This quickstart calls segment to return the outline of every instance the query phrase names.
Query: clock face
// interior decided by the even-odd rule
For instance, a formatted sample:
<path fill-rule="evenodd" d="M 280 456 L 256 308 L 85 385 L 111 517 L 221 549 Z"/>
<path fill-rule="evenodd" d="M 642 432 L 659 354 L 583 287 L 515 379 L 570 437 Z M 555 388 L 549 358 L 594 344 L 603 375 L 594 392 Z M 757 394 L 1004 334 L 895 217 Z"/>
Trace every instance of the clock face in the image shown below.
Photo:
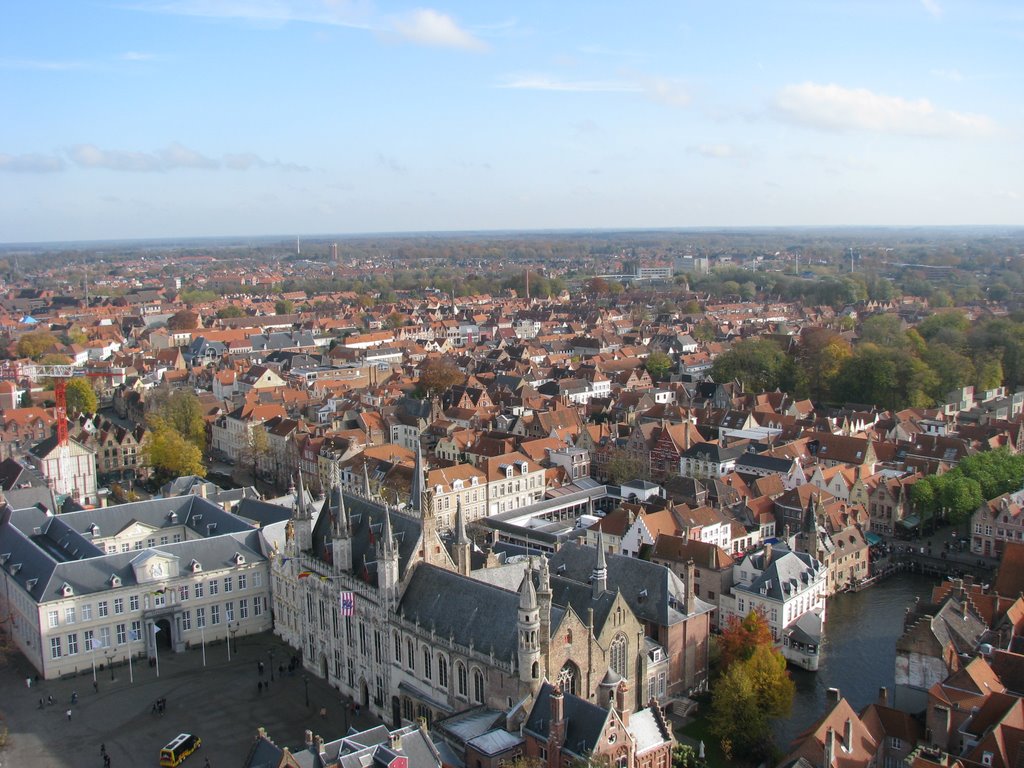
<path fill-rule="evenodd" d="M 152 564 L 150 571 L 152 576 L 155 578 L 163 577 L 164 573 L 164 567 L 162 563 L 157 562 L 157 563 Z"/>

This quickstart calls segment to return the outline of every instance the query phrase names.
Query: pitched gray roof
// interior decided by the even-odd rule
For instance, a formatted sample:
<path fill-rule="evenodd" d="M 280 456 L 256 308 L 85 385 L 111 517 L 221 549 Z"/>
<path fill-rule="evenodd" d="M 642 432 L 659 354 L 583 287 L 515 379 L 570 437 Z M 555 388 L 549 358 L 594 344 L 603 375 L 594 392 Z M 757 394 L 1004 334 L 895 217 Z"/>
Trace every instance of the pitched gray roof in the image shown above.
<path fill-rule="evenodd" d="M 566 723 L 564 744 L 563 748 L 582 758 L 594 750 L 610 716 L 610 709 L 604 708 L 569 693 L 563 693 L 563 712 Z M 538 693 L 536 701 L 524 726 L 525 730 L 529 731 L 543 742 L 547 742 L 551 723 L 551 694 L 554 687 L 546 681 Z"/>
<path fill-rule="evenodd" d="M 421 563 L 415 568 L 398 609 L 402 617 L 434 631 L 442 638 L 451 638 L 462 646 L 471 646 L 483 653 L 492 653 L 503 662 L 515 659 L 517 650 L 516 636 L 519 596 L 516 592 L 506 590 L 468 578 L 447 570 Z"/>

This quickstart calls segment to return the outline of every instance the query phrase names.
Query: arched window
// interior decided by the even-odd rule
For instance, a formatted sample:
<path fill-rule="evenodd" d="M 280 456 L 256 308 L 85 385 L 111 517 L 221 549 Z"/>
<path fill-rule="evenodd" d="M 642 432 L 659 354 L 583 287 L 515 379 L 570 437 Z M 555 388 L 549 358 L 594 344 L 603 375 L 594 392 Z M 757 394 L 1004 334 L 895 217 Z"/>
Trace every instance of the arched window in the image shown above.
<path fill-rule="evenodd" d="M 431 651 L 429 647 L 424 646 L 423 651 L 423 674 L 426 679 L 431 679 L 432 675 Z"/>
<path fill-rule="evenodd" d="M 464 697 L 468 695 L 468 687 L 467 670 L 464 664 L 460 661 L 456 663 L 457 687 L 457 694 Z"/>
<path fill-rule="evenodd" d="M 403 716 L 405 720 L 412 721 L 414 714 L 413 701 L 408 697 L 403 697 Z"/>
<path fill-rule="evenodd" d="M 415 670 L 415 663 L 414 642 L 410 637 L 407 641 L 407 662 L 409 670 Z"/>
<path fill-rule="evenodd" d="M 539 677 L 539 662 L 533 662 L 531 670 L 531 678 L 535 680 Z"/>
<path fill-rule="evenodd" d="M 449 683 L 448 676 L 448 665 L 446 657 L 442 655 L 437 656 L 438 678 L 438 682 L 441 687 L 448 688 Z"/>
<path fill-rule="evenodd" d="M 619 633 L 613 639 L 610 647 L 609 656 L 610 668 L 623 678 L 627 678 L 627 668 L 626 664 L 627 654 L 627 640 L 625 634 Z"/>
<path fill-rule="evenodd" d="M 477 703 L 484 703 L 484 677 L 482 673 L 478 668 L 474 668 L 473 671 L 474 695 L 474 701 Z"/>
<path fill-rule="evenodd" d="M 567 661 L 558 674 L 557 681 L 558 686 L 563 692 L 578 696 L 580 687 L 580 674 L 579 669 L 572 661 Z"/>
<path fill-rule="evenodd" d="M 394 641 L 395 661 L 400 664 L 402 661 L 401 636 L 398 632 L 394 632 Z"/>

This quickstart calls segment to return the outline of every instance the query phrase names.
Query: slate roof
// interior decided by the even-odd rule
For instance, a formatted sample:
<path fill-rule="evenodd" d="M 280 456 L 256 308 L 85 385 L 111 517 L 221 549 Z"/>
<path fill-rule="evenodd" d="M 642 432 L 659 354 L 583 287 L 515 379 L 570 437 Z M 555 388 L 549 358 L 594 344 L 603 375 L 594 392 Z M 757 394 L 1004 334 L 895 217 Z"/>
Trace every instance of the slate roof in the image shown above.
<path fill-rule="evenodd" d="M 595 749 L 611 715 L 611 710 L 597 705 L 568 693 L 563 693 L 563 712 L 566 723 L 563 749 L 581 757 L 588 755 Z M 536 701 L 523 728 L 544 743 L 548 742 L 551 720 L 551 694 L 554 687 L 546 681 L 538 692 Z"/>
<path fill-rule="evenodd" d="M 809 554 L 787 550 L 781 544 L 774 548 L 773 554 L 767 568 L 763 566 L 764 551 L 751 555 L 748 561 L 757 569 L 763 569 L 759 576 L 747 584 L 735 584 L 734 589 L 762 595 L 774 600 L 785 601 L 797 592 L 809 586 L 819 575 L 823 566 Z"/>
<path fill-rule="evenodd" d="M 686 587 L 682 579 L 663 566 L 628 556 L 610 554 L 606 556 L 607 570 L 608 589 L 620 591 L 630 608 L 640 621 L 666 626 L 685 620 Z M 563 577 L 588 586 L 596 559 L 596 552 L 593 547 L 567 542 L 560 550 L 552 555 L 549 561 L 553 589 L 556 578 Z M 697 614 L 713 611 L 714 606 L 696 598 Z M 586 618 L 585 612 L 580 618 Z"/>
<path fill-rule="evenodd" d="M 503 661 L 515 660 L 517 652 L 516 623 L 518 619 L 519 594 L 465 577 L 455 573 L 432 565 L 420 563 L 413 572 L 397 611 L 404 618 L 431 629 L 441 638 L 451 638 L 460 645 L 474 648 L 485 653 L 493 652 L 496 658 Z"/>
<path fill-rule="evenodd" d="M 380 539 L 386 506 L 363 497 L 343 492 L 345 507 L 349 521 L 352 552 L 352 573 L 376 586 L 377 543 Z M 390 521 L 399 556 L 399 578 L 404 579 L 422 534 L 421 520 L 390 511 Z M 330 563 L 332 559 L 331 545 L 332 515 L 326 498 L 313 526 L 313 554 L 325 563 Z"/>

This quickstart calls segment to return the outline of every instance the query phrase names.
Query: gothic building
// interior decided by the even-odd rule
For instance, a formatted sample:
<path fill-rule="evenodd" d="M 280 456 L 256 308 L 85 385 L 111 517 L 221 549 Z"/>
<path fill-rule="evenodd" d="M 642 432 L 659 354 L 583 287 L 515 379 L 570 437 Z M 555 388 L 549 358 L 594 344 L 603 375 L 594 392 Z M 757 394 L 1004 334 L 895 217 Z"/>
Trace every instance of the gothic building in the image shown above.
<path fill-rule="evenodd" d="M 304 666 L 393 725 L 420 717 L 430 722 L 473 707 L 525 713 L 546 679 L 566 692 L 597 703 L 603 688 L 625 679 L 640 704 L 657 697 L 657 681 L 668 669 L 667 653 L 658 649 L 623 593 L 609 583 L 605 552 L 589 550 L 592 565 L 588 577 L 575 579 L 562 565 L 555 574 L 546 558 L 521 558 L 513 565 L 471 572 L 471 548 L 460 509 L 453 543 L 443 541 L 437 529 L 430 490 L 423 490 L 422 462 L 418 455 L 410 503 L 414 514 L 399 514 L 377 499 L 343 492 L 336 482 L 327 500 L 318 505 L 307 503 L 301 488 L 283 541 L 273 544 L 273 587 L 276 633 L 302 651 Z"/>

